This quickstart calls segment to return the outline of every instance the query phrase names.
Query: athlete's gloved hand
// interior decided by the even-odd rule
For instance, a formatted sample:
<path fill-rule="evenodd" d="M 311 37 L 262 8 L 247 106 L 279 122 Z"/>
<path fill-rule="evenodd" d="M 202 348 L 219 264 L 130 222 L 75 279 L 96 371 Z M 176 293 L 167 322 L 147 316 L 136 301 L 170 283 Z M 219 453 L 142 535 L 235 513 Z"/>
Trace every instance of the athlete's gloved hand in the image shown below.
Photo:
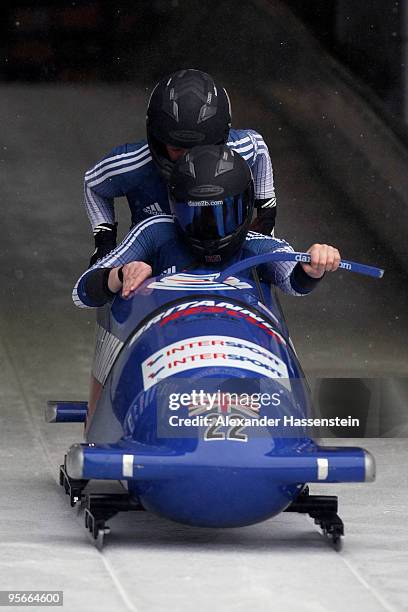
<path fill-rule="evenodd" d="M 93 266 L 96 262 L 107 254 L 116 247 L 117 229 L 117 223 L 112 224 L 106 223 L 97 225 L 94 230 L 95 250 L 91 257 L 89 267 Z"/>
<path fill-rule="evenodd" d="M 255 200 L 255 208 L 257 212 L 257 217 L 252 222 L 249 229 L 253 231 L 267 235 L 274 235 L 274 229 L 276 217 L 276 198 L 272 198 L 268 200 Z"/>

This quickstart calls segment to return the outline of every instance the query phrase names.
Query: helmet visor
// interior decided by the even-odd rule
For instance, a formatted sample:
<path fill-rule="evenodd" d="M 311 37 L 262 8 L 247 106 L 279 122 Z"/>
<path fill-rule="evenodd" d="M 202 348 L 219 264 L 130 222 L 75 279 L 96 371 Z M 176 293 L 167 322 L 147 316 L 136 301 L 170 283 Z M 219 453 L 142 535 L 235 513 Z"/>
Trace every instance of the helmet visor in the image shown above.
<path fill-rule="evenodd" d="M 245 222 L 252 211 L 252 191 L 249 187 L 245 192 L 234 196 L 228 196 L 223 199 L 215 200 L 206 199 L 200 200 L 177 200 L 170 195 L 170 205 L 171 211 L 176 218 L 183 232 L 190 238 L 201 241 L 214 241 L 223 239 L 235 233 Z"/>

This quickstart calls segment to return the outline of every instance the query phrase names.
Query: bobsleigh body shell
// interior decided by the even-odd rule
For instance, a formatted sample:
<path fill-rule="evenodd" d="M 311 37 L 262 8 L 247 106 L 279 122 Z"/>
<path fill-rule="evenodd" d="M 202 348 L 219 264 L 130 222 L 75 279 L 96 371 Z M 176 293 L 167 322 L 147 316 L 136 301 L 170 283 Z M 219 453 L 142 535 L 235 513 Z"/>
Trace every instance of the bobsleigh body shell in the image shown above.
<path fill-rule="evenodd" d="M 149 467 L 141 460 L 139 467 L 128 480 L 129 491 L 140 500 L 146 509 L 179 522 L 212 527 L 233 527 L 259 522 L 284 510 L 302 490 L 304 483 L 290 480 L 285 469 L 285 457 L 296 458 L 315 451 L 317 447 L 313 441 L 301 435 L 289 438 L 277 435 L 273 428 L 247 428 L 241 437 L 231 437 L 221 429 L 216 432 L 222 438 L 205 438 L 209 428 L 196 429 L 189 435 L 177 435 L 170 429 L 160 429 L 164 398 L 176 390 L 200 389 L 200 385 L 215 390 L 227 380 L 235 383 L 240 391 L 259 389 L 259 381 L 267 381 L 269 392 L 281 393 L 282 401 L 274 409 L 274 417 L 289 415 L 300 417 L 310 416 L 311 409 L 308 391 L 279 306 L 265 286 L 264 293 L 268 298 L 267 308 L 259 302 L 251 284 L 243 281 L 231 287 L 201 282 L 180 282 L 176 289 L 160 285 L 161 281 L 154 280 L 147 283 L 130 299 L 116 298 L 111 306 L 99 310 L 99 326 L 104 339 L 98 366 L 107 378 L 86 441 L 99 445 L 111 444 L 136 457 L 143 456 Z M 270 457 L 283 458 L 281 473 L 275 469 L 273 479 L 266 465 Z M 189 416 L 189 406 L 183 406 L 178 415 Z"/>

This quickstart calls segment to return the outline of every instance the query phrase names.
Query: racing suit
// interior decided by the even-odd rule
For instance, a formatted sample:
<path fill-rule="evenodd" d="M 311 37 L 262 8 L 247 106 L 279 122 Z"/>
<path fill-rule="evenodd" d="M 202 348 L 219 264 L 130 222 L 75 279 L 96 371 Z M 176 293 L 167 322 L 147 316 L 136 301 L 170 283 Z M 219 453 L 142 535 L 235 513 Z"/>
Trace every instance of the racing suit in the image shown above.
<path fill-rule="evenodd" d="M 132 226 L 150 216 L 170 212 L 167 193 L 167 185 L 153 162 L 146 139 L 136 143 L 121 145 L 115 148 L 85 174 L 84 187 L 85 206 L 95 237 L 96 250 L 92 262 L 109 252 L 116 244 L 116 230 L 114 206 L 114 198 L 123 196 L 127 198 L 131 214 L 131 222 Z M 254 181 L 256 204 L 260 217 L 257 229 L 269 234 L 273 231 L 276 212 L 276 201 L 272 167 L 267 146 L 261 135 L 253 130 L 242 130 L 230 129 L 227 145 L 244 157 L 251 169 Z"/>
<path fill-rule="evenodd" d="M 151 266 L 153 276 L 193 270 L 197 263 L 188 246 L 183 243 L 172 215 L 156 215 L 137 224 L 116 248 L 84 273 L 76 283 L 73 293 L 74 303 L 80 307 L 100 307 L 115 295 L 109 291 L 107 284 L 109 271 L 113 268 L 135 261 L 143 261 Z M 296 295 L 303 295 L 309 293 L 321 279 L 310 278 L 296 262 L 272 262 L 258 266 L 260 279 L 276 286 L 286 293 Z M 260 254 L 279 251 L 288 252 L 293 251 L 292 247 L 283 240 L 249 231 L 242 249 L 232 259 L 222 266 L 218 265 L 206 266 L 206 272 L 212 271 L 219 272 L 236 261 Z M 249 276 L 251 271 L 247 270 L 239 275 Z"/>

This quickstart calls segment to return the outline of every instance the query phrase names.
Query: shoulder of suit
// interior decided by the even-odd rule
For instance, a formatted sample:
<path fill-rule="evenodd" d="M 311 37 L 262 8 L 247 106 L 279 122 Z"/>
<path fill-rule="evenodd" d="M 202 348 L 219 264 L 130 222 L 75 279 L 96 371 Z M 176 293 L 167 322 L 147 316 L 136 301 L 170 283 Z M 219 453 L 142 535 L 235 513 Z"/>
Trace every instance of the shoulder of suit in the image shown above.
<path fill-rule="evenodd" d="M 144 168 L 153 161 L 150 152 L 148 144 L 144 139 L 135 143 L 128 143 L 117 146 L 107 155 L 87 172 L 86 171 L 85 177 L 90 187 L 95 186 L 105 180 L 117 175 Z"/>

